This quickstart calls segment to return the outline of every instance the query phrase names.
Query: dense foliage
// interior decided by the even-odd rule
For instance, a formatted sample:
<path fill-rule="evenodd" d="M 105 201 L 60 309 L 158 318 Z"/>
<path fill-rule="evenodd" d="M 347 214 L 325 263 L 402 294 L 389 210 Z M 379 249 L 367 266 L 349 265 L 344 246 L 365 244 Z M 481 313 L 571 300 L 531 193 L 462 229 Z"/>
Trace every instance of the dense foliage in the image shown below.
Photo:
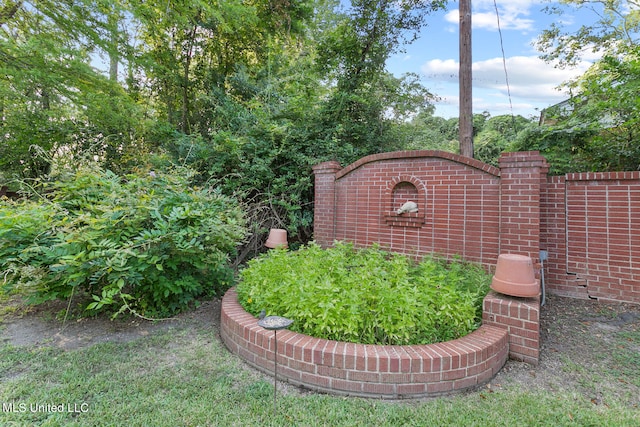
<path fill-rule="evenodd" d="M 311 165 L 334 158 L 346 164 L 365 154 L 392 149 L 404 142 L 395 127 L 409 116 L 428 105 L 432 97 L 415 76 L 395 77 L 386 71 L 385 61 L 425 25 L 429 12 L 444 7 L 445 1 L 412 0 L 401 5 L 388 1 L 353 0 L 348 6 L 332 0 L 217 2 L 194 0 L 132 2 L 128 0 L 105 1 L 83 0 L 71 3 L 58 0 L 31 2 L 10 1 L 0 7 L 0 185 L 12 185 L 12 179 L 45 177 L 51 170 L 51 158 L 93 156 L 117 174 L 128 174 L 148 156 L 163 156 L 172 163 L 187 165 L 199 172 L 195 184 L 214 183 L 227 195 L 237 194 L 244 199 L 253 229 L 246 250 L 257 251 L 266 232 L 273 226 L 287 228 L 292 239 L 304 241 L 310 237 L 312 212 Z M 45 151 L 49 156 L 33 155 Z"/>
<path fill-rule="evenodd" d="M 8 0 L 0 5 L 0 186 L 16 187 L 22 179 L 52 180 L 52 165 L 65 162 L 73 167 L 83 158 L 93 158 L 103 167 L 123 177 L 150 163 L 159 171 L 177 164 L 198 171 L 189 177 L 189 186 L 216 187 L 222 194 L 242 200 L 250 230 L 234 261 L 238 266 L 261 250 L 269 228 L 287 228 L 292 247 L 312 239 L 313 195 L 311 166 L 324 160 L 339 160 L 343 166 L 365 155 L 392 150 L 421 149 L 458 150 L 458 120 L 434 117 L 433 96 L 418 75 L 393 76 L 385 64 L 419 33 L 427 39 L 431 34 L 423 30 L 431 13 L 445 8 L 448 2 L 436 0 L 380 1 L 301 0 L 297 1 L 263 0 L 211 2 L 203 0 L 76 0 L 42 0 L 35 2 Z M 562 1 L 554 13 L 565 7 L 591 7 L 607 12 L 572 37 L 557 26 L 542 34 L 539 44 L 549 50 L 548 59 L 564 58 L 569 64 L 590 42 L 608 54 L 590 73 L 574 84 L 573 116 L 543 127 L 522 117 L 473 115 L 476 158 L 494 165 L 502 151 L 538 149 L 550 160 L 554 173 L 582 170 L 636 169 L 640 163 L 637 139 L 637 10 L 625 8 L 625 1 Z M 616 121 L 614 126 L 603 126 L 602 117 Z M 31 212 L 34 219 L 46 212 Z"/>
<path fill-rule="evenodd" d="M 75 296 L 91 295 L 94 301 L 86 306 L 92 313 L 107 309 L 118 313 L 128 309 L 145 316 L 166 316 L 181 310 L 201 296 L 210 296 L 224 292 L 233 283 L 233 273 L 228 261 L 245 235 L 244 217 L 237 202 L 212 190 L 192 188 L 188 185 L 188 172 L 183 169 L 168 172 L 120 177 L 111 172 L 84 166 L 69 176 L 44 184 L 39 199 L 15 201 L 0 200 L 0 270 L 4 272 L 4 291 L 20 289 L 35 303 L 53 299 L 70 299 Z"/>
<path fill-rule="evenodd" d="M 609 54 L 593 65 L 589 71 L 575 81 L 568 83 L 576 95 L 565 102 L 544 111 L 545 122 L 538 126 L 528 126 L 510 146 L 510 150 L 538 150 L 550 161 L 551 173 L 558 174 L 569 172 L 638 170 L 640 166 L 640 134 L 637 129 L 640 116 L 640 102 L 638 96 L 640 77 L 640 49 L 635 47 L 622 50 L 617 54 Z"/>
<path fill-rule="evenodd" d="M 559 66 L 574 65 L 584 57 L 597 52 L 607 54 L 615 53 L 620 47 L 631 46 L 636 46 L 640 40 L 640 3 L 636 0 L 563 0 L 557 2 L 553 2 L 543 10 L 553 17 L 553 24 L 542 32 L 536 40 L 538 49 L 545 53 L 542 58 L 549 61 L 558 61 Z M 568 31 L 564 24 L 573 20 L 576 11 L 587 12 L 592 16 L 592 20 L 585 19 L 576 31 Z"/>
<path fill-rule="evenodd" d="M 424 344 L 454 339 L 465 335 L 477 328 L 481 319 L 482 301 L 489 289 L 489 276 L 480 266 L 461 262 L 449 262 L 426 256 L 418 265 L 405 255 L 388 253 L 377 247 L 357 250 L 351 244 L 337 243 L 335 247 L 325 250 L 312 243 L 297 251 L 275 250 L 249 262 L 248 267 L 241 272 L 241 280 L 237 288 L 240 302 L 248 312 L 257 315 L 264 309 L 267 314 L 277 314 L 294 320 L 293 330 L 317 337 L 343 341 L 373 344 Z"/>
<path fill-rule="evenodd" d="M 575 64 L 588 54 L 596 54 L 600 59 L 594 62 L 588 71 L 574 80 L 564 83 L 572 95 L 570 99 L 545 111 L 545 123 L 538 129 L 532 129 L 512 148 L 519 149 L 526 147 L 539 150 L 550 159 L 554 172 L 640 170 L 640 136 L 637 131 L 640 114 L 640 104 L 638 100 L 640 21 L 640 4 L 636 1 L 604 0 L 565 0 L 547 8 L 548 13 L 558 16 L 555 23 L 538 37 L 538 47 L 544 52 L 543 59 L 562 67 Z M 563 28 L 564 17 L 578 10 L 591 13 L 592 21 L 586 20 L 574 33 Z"/>

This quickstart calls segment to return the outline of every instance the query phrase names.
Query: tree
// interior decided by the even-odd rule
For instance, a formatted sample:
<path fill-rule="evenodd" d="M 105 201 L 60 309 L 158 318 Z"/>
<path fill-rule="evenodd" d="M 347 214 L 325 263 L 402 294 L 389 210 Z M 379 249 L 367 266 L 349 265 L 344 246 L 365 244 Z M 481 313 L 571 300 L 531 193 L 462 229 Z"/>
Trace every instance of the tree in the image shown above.
<path fill-rule="evenodd" d="M 636 46 L 640 38 L 640 2 L 633 0 L 563 0 L 546 8 L 547 13 L 558 16 L 550 28 L 543 31 L 537 41 L 537 47 L 545 54 L 541 57 L 548 61 L 558 60 L 561 65 L 572 65 L 578 62 L 587 51 L 608 53 L 615 52 L 622 46 Z M 591 11 L 597 19 L 592 23 L 583 25 L 576 31 L 569 31 L 562 28 L 563 14 L 578 10 Z"/>
<path fill-rule="evenodd" d="M 323 107 L 322 116 L 326 131 L 324 139 L 339 139 L 343 153 L 353 153 L 352 160 L 363 155 L 384 150 L 388 142 L 385 137 L 389 130 L 389 122 L 386 118 L 388 104 L 384 102 L 392 80 L 385 70 L 385 62 L 391 54 L 400 50 L 407 43 L 414 41 L 424 24 L 429 13 L 444 7 L 447 2 L 439 1 L 412 0 L 399 3 L 386 0 L 353 0 L 349 11 L 338 20 L 335 30 L 329 31 L 321 42 L 318 51 L 318 64 L 326 79 L 335 84 L 335 90 Z M 424 89 L 419 108 L 426 108 L 431 97 Z"/>
<path fill-rule="evenodd" d="M 568 127 L 561 125 L 538 125 L 532 123 L 521 131 L 509 148 L 509 151 L 527 151 L 532 150 L 539 151 L 548 161 L 550 165 L 550 174 L 557 175 L 573 172 L 582 172 L 590 169 L 588 165 L 580 154 L 590 138 L 594 135 L 593 131 L 586 127 Z"/>
<path fill-rule="evenodd" d="M 568 9 L 587 9 L 593 11 L 597 17 L 592 24 L 584 24 L 575 32 L 566 31 L 556 23 L 538 38 L 538 46 L 545 51 L 543 58 L 548 61 L 557 60 L 561 66 L 576 64 L 587 49 L 601 53 L 602 57 L 582 76 L 564 85 L 570 89 L 573 96 L 567 103 L 569 112 L 556 111 L 556 123 L 545 131 L 546 135 L 555 134 L 563 144 L 571 141 L 570 151 L 565 154 L 572 158 L 564 161 L 567 169 L 572 169 L 573 165 L 580 164 L 590 170 L 634 170 L 640 167 L 639 135 L 636 130 L 640 113 L 640 104 L 637 98 L 639 73 L 640 3 L 636 1 L 604 0 L 565 0 L 547 11 L 560 15 Z"/>
<path fill-rule="evenodd" d="M 441 117 L 433 116 L 435 109 L 432 108 L 421 112 L 414 117 L 405 125 L 411 129 L 407 131 L 411 135 L 410 140 L 404 149 L 416 149 L 439 150 L 451 152 L 457 152 L 459 148 L 458 137 L 458 118 L 445 119 Z"/>
<path fill-rule="evenodd" d="M 593 134 L 580 154 L 590 164 L 590 169 L 601 170 L 640 170 L 640 99 L 637 95 L 640 91 L 640 46 L 629 47 L 626 52 L 615 55 L 607 55 L 571 85 L 577 95 L 571 100 L 572 112 L 566 122 L 566 127 L 587 127 Z"/>
<path fill-rule="evenodd" d="M 133 16 L 141 22 L 140 38 L 143 42 L 143 49 L 139 54 L 145 66 L 145 77 L 149 80 L 152 91 L 160 102 L 158 106 L 160 115 L 183 133 L 189 134 L 195 130 L 210 129 L 208 121 L 214 115 L 220 101 L 225 102 L 230 77 L 240 73 L 250 74 L 269 61 L 270 55 L 278 55 L 281 50 L 287 48 L 295 50 L 294 40 L 301 34 L 303 22 L 309 18 L 311 10 L 308 2 L 268 1 L 264 0 L 215 2 L 186 0 L 168 2 L 157 0 L 146 2 L 131 2 L 130 6 Z M 238 94 L 246 99 L 251 93 Z"/>
<path fill-rule="evenodd" d="M 496 166 L 498 165 L 498 159 L 501 153 L 508 150 L 510 146 L 514 143 L 519 133 L 532 123 L 523 116 L 503 115 L 492 117 L 485 115 L 475 115 L 474 117 L 474 122 L 482 125 L 478 127 L 474 140 L 474 145 L 476 148 L 476 158 L 486 163 Z"/>
<path fill-rule="evenodd" d="M 114 0 L 44 0 L 36 2 L 12 2 L 0 7 L 0 69 L 0 106 L 3 110 L 0 137 L 0 164 L 34 177 L 47 174 L 52 157 L 65 155 L 76 161 L 79 156 L 97 157 L 103 166 L 120 174 L 152 166 L 158 171 L 172 164 L 189 165 L 199 172 L 192 179 L 200 186 L 216 185 L 226 193 L 243 196 L 257 240 L 270 227 L 288 228 L 290 236 L 304 241 L 310 237 L 312 216 L 311 165 L 334 157 L 344 163 L 373 152 L 403 148 L 412 137 L 407 122 L 419 112 L 430 109 L 431 95 L 414 74 L 396 78 L 385 69 L 385 60 L 415 38 L 428 12 L 444 6 L 445 2 L 417 0 L 405 2 L 358 0 L 345 13 L 337 0 L 233 0 L 215 3 L 203 0 Z M 98 59 L 104 70 L 93 68 Z"/>
<path fill-rule="evenodd" d="M 75 154 L 90 149 L 103 158 L 119 156 L 126 150 L 138 119 L 136 107 L 122 90 L 117 82 L 111 81 L 90 65 L 92 56 L 102 52 L 112 52 L 113 31 L 109 24 L 111 11 L 119 8 L 112 2 L 87 0 L 73 3 L 50 0 L 45 0 L 32 4 L 12 1 L 0 9 L 0 126 L 2 130 L 0 134 L 0 167 L 11 174 L 33 177 L 47 172 L 50 166 L 49 158 L 62 152 Z"/>

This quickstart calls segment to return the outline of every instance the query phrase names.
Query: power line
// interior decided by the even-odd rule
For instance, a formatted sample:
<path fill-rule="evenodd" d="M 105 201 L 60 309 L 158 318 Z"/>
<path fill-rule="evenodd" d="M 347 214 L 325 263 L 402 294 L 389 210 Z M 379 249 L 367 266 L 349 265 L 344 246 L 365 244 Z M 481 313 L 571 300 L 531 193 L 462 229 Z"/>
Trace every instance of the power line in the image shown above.
<path fill-rule="evenodd" d="M 514 113 L 513 112 L 513 108 L 509 80 L 506 61 L 506 55 L 505 55 L 503 39 L 500 23 L 499 13 L 496 0 L 494 0 L 494 6 L 496 14 L 498 31 L 500 40 L 500 44 L 501 50 L 506 83 L 509 102 L 512 120 L 512 124 L 514 132 L 517 136 L 517 131 Z"/>

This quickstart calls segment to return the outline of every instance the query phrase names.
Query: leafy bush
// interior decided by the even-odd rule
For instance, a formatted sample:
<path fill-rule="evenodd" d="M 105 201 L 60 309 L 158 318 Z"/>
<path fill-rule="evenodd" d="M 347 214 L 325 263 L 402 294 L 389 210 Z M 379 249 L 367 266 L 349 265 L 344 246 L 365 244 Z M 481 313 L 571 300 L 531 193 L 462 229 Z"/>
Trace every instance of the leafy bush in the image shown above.
<path fill-rule="evenodd" d="M 233 283 L 233 273 L 227 261 L 246 234 L 242 211 L 234 200 L 207 189 L 195 189 L 188 186 L 188 171 L 183 169 L 170 173 L 156 173 L 122 178 L 110 172 L 83 167 L 70 177 L 45 185 L 46 195 L 35 201 L 0 201 L 0 267 L 4 273 L 4 287 L 7 292 L 20 287 L 27 292 L 31 302 L 38 303 L 54 299 L 69 298 L 84 291 L 94 296 L 87 308 L 92 311 L 99 311 L 119 303 L 119 313 L 129 308 L 142 315 L 159 316 L 170 315 L 182 309 L 199 297 L 223 292 Z"/>
<path fill-rule="evenodd" d="M 482 310 L 482 301 L 489 289 L 490 276 L 478 265 L 462 262 L 449 262 L 426 256 L 418 265 L 407 256 L 385 252 L 378 247 L 356 250 L 351 244 L 337 243 L 334 248 L 324 250 L 312 243 L 298 251 L 274 250 L 249 262 L 247 268 L 240 273 L 241 280 L 237 288 L 240 304 L 255 316 L 264 308 L 268 314 L 277 314 L 294 320 L 292 330 L 317 337 L 335 340 L 371 344 L 426 344 L 454 339 L 468 334 L 480 325 Z"/>

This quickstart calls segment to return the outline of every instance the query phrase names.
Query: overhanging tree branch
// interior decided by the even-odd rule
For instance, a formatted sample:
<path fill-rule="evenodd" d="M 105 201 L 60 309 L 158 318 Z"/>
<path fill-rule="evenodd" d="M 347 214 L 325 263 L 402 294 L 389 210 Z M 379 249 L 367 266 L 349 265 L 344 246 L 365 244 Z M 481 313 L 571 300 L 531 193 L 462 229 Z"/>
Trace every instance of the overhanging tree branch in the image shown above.
<path fill-rule="evenodd" d="M 13 18 L 22 5 L 23 1 L 13 1 L 9 0 L 5 5 L 0 8 L 0 27 L 6 23 Z"/>

